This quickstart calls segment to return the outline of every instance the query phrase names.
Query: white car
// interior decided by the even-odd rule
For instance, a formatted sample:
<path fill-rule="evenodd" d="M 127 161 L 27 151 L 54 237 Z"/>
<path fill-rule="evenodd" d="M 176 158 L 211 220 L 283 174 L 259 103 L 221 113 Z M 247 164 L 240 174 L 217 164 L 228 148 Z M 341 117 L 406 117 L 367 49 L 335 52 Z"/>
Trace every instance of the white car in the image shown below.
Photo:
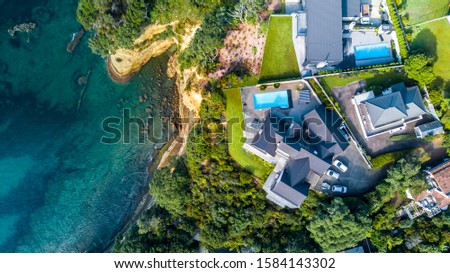
<path fill-rule="evenodd" d="M 337 172 L 330 169 L 325 173 L 328 175 L 336 179 L 340 178 L 339 177 L 339 173 L 337 173 Z"/>
<path fill-rule="evenodd" d="M 333 185 L 332 188 L 332 192 L 341 193 L 346 193 L 347 191 L 347 187 L 339 185 Z"/>
<path fill-rule="evenodd" d="M 330 184 L 329 184 L 325 182 L 323 182 L 322 185 L 322 190 L 330 190 L 331 188 Z"/>
<path fill-rule="evenodd" d="M 334 159 L 333 165 L 340 169 L 342 172 L 346 172 L 348 168 L 348 167 L 341 162 L 341 161 L 336 159 L 335 161 Z"/>

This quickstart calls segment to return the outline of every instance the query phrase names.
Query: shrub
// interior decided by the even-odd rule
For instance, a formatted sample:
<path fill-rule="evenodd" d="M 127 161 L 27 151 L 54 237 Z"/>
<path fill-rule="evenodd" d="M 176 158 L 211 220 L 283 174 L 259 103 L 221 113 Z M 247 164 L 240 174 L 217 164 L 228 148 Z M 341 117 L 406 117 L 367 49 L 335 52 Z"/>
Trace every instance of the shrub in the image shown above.
<path fill-rule="evenodd" d="M 439 105 L 444 99 L 444 95 L 442 91 L 440 90 L 433 90 L 429 91 L 429 96 L 430 100 L 433 105 Z"/>
<path fill-rule="evenodd" d="M 267 87 L 267 85 L 260 85 L 259 89 L 260 87 L 260 90 L 265 90 Z"/>
<path fill-rule="evenodd" d="M 404 155 L 408 153 L 413 150 L 411 149 L 405 149 L 407 150 L 403 150 L 382 154 L 380 155 L 371 159 L 372 164 L 374 169 L 377 169 L 386 165 L 394 162 L 399 159 L 406 156 Z"/>
<path fill-rule="evenodd" d="M 406 59 L 408 55 L 408 52 L 405 39 L 403 35 L 403 32 L 400 25 L 399 19 L 396 12 L 395 11 L 394 4 L 393 0 L 387 0 L 387 4 L 389 12 L 389 14 L 393 23 L 395 31 L 396 31 L 398 41 L 400 50 L 400 55 L 402 59 Z"/>
<path fill-rule="evenodd" d="M 275 88 L 279 88 L 280 87 L 280 83 L 275 83 L 274 86 Z"/>

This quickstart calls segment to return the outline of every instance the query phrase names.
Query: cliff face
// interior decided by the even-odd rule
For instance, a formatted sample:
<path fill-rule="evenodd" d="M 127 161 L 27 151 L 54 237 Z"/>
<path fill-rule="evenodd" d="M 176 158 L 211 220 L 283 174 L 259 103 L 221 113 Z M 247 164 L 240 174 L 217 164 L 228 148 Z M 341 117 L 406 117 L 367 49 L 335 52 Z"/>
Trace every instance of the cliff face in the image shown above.
<path fill-rule="evenodd" d="M 176 77 L 176 80 L 180 95 L 181 103 L 180 108 L 185 107 L 193 112 L 197 118 L 202 98 L 201 93 L 201 89 L 204 83 L 207 79 L 198 74 L 195 67 L 181 71 L 177 60 L 178 54 L 188 47 L 194 36 L 196 31 L 199 27 L 199 24 L 184 28 L 182 34 L 178 34 L 176 30 L 178 21 L 173 23 L 165 25 L 152 25 L 147 27 L 141 35 L 134 43 L 137 47 L 134 49 L 120 49 L 114 54 L 108 57 L 108 71 L 111 78 L 116 82 L 123 83 L 128 81 L 152 58 L 164 53 L 173 45 L 178 45 L 178 52 L 170 58 L 168 71 L 167 72 L 169 77 Z M 164 39 L 158 39 L 157 35 L 163 33 L 170 26 L 173 28 L 176 34 L 171 37 Z M 180 109 L 180 113 L 186 112 Z"/>
<path fill-rule="evenodd" d="M 161 40 L 151 41 L 155 36 L 165 31 L 169 25 L 151 25 L 145 29 L 139 38 L 134 41 L 137 49 L 118 49 L 115 54 L 108 57 L 108 71 L 112 79 L 117 82 L 126 82 L 132 78 L 151 58 L 160 55 L 169 49 L 173 45 L 176 43 L 176 38 L 171 37 Z"/>

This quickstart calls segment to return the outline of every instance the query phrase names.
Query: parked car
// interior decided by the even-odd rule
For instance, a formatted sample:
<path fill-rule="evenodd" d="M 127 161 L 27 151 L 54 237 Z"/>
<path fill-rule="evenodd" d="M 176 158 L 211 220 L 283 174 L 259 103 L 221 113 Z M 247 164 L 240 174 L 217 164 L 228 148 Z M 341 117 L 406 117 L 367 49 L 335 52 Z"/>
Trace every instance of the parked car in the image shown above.
<path fill-rule="evenodd" d="M 333 161 L 333 165 L 340 169 L 342 172 L 346 172 L 348 168 L 348 167 L 341 162 L 341 161 L 336 159 L 336 160 Z"/>
<path fill-rule="evenodd" d="M 350 141 L 350 138 L 348 134 L 347 128 L 345 124 L 346 123 L 342 124 L 339 128 L 341 133 L 347 141 Z"/>
<path fill-rule="evenodd" d="M 333 185 L 332 188 L 332 192 L 341 193 L 346 193 L 347 191 L 347 187 L 345 186 L 337 185 Z"/>
<path fill-rule="evenodd" d="M 331 188 L 330 184 L 329 184 L 325 182 L 323 182 L 322 185 L 322 190 L 330 190 Z"/>
<path fill-rule="evenodd" d="M 337 172 L 330 169 L 325 173 L 328 175 L 336 179 L 340 178 L 339 177 L 339 173 L 337 173 Z"/>

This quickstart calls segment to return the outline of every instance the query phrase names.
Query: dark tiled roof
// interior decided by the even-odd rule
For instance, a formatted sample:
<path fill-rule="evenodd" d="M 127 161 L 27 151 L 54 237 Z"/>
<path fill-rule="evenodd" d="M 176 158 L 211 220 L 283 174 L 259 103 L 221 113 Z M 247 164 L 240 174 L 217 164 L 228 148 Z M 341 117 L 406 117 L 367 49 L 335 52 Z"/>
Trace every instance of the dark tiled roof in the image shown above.
<path fill-rule="evenodd" d="M 264 126 L 261 133 L 255 136 L 253 140 L 252 145 L 265 152 L 273 156 L 275 156 L 277 147 L 277 137 L 278 135 L 270 123 L 270 119 L 267 119 L 264 124 Z"/>
<path fill-rule="evenodd" d="M 345 17 L 359 17 L 360 13 L 361 0 L 343 0 L 342 3 L 342 16 Z"/>
<path fill-rule="evenodd" d="M 284 171 L 283 176 L 281 180 L 282 181 L 292 187 L 294 187 L 299 184 L 304 183 L 308 175 L 311 170 L 310 165 L 310 161 L 308 157 L 303 157 L 305 158 L 301 158 L 294 160 L 289 160 L 289 161 Z"/>
<path fill-rule="evenodd" d="M 307 27 L 306 46 L 307 62 L 319 62 L 327 60 L 329 62 L 337 64 L 343 61 L 342 21 L 342 14 L 341 1 L 333 0 L 311 0 L 306 1 Z"/>
<path fill-rule="evenodd" d="M 331 110 L 327 110 L 323 105 L 321 105 L 315 109 L 304 115 L 303 119 L 305 124 L 308 126 L 310 138 L 311 137 L 315 139 L 320 138 L 321 142 L 317 143 L 320 147 L 317 148 L 320 149 L 327 148 L 332 155 L 340 153 L 348 147 L 348 143 L 341 134 L 337 128 L 342 124 L 342 120 L 340 118 L 335 112 Z"/>

